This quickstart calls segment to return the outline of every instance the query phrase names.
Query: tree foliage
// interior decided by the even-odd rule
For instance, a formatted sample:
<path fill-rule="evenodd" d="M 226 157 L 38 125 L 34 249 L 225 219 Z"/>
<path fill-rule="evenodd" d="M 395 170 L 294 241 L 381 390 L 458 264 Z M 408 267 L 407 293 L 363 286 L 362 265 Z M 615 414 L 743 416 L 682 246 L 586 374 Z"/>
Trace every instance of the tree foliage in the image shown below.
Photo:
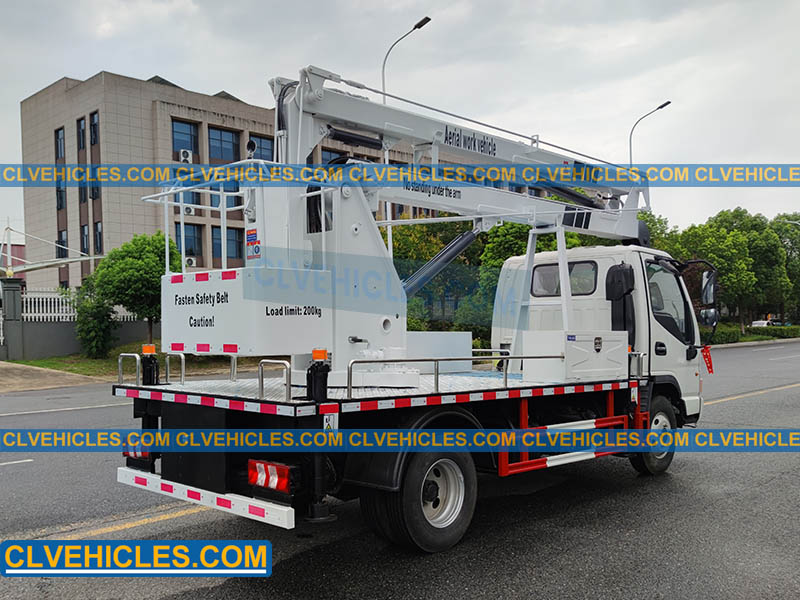
<path fill-rule="evenodd" d="M 164 274 L 165 238 L 162 232 L 151 235 L 136 235 L 128 242 L 110 252 L 99 264 L 94 275 L 94 284 L 99 295 L 113 305 L 121 305 L 141 319 L 148 319 L 149 341 L 152 342 L 152 323 L 160 318 L 161 278 Z M 169 239 L 170 257 L 170 270 L 180 271 L 180 255 L 174 242 Z"/>

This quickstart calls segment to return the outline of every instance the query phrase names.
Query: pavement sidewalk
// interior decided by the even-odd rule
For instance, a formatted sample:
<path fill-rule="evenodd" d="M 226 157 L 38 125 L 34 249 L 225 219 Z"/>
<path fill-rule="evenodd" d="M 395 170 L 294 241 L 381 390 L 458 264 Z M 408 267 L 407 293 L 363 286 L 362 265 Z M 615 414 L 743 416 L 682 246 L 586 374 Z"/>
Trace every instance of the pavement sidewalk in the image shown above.
<path fill-rule="evenodd" d="M 88 376 L 69 373 L 61 371 L 0 361 L 0 394 L 18 391 L 38 390 L 61 387 L 92 384 L 105 381 L 103 379 Z"/>

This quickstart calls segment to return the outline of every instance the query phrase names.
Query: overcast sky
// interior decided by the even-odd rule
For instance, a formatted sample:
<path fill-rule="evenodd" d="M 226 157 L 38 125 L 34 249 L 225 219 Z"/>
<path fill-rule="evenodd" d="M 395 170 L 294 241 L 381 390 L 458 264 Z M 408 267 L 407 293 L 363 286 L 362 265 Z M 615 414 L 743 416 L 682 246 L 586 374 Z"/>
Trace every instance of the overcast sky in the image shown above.
<path fill-rule="evenodd" d="M 800 79 L 798 75 L 800 2 L 766 2 L 515 1 L 381 2 L 374 0 L 303 2 L 173 0 L 87 1 L 77 2 L 31 2 L 8 4 L 0 21 L 4 82 L 0 89 L 0 163 L 21 162 L 19 101 L 63 76 L 84 79 L 102 70 L 147 79 L 156 73 L 187 89 L 212 94 L 224 89 L 250 104 L 274 106 L 265 82 L 276 74 L 295 78 L 299 67 L 312 63 L 379 88 L 381 60 L 387 46 L 425 14 L 433 21 L 396 46 L 387 69 L 387 90 L 622 163 L 627 161 L 629 128 L 638 117 L 668 98 L 673 104 L 639 124 L 634 139 L 634 161 L 654 163 L 799 163 L 800 119 Z M 739 206 L 771 216 L 783 211 L 800 210 L 800 190 L 655 188 L 651 194 L 653 209 L 681 227 L 702 221 L 719 210 Z M 14 227 L 23 227 L 22 189 L 0 188 L 0 225 L 10 216 Z"/>

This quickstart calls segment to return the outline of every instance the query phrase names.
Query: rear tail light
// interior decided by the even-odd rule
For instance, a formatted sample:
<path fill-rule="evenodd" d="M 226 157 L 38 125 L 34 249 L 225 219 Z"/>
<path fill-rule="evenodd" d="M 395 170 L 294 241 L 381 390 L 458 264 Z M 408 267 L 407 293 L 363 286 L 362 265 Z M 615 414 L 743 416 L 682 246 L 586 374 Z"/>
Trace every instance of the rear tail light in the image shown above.
<path fill-rule="evenodd" d="M 150 452 L 139 445 L 135 447 L 130 447 L 122 453 L 124 457 L 133 458 L 150 458 Z"/>
<path fill-rule="evenodd" d="M 248 481 L 251 485 L 284 493 L 291 494 L 291 466 L 280 463 L 250 459 L 248 462 Z"/>

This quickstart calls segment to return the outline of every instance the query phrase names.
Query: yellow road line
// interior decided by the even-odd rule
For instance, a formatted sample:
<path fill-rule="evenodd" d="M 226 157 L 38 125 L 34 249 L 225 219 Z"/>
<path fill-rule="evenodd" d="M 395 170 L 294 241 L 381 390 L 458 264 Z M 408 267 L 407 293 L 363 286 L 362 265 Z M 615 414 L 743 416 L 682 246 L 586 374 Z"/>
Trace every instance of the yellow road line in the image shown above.
<path fill-rule="evenodd" d="M 118 524 L 82 532 L 75 534 L 61 537 L 60 539 L 68 540 L 79 539 L 86 539 L 94 536 L 117 532 L 141 526 L 178 518 L 208 510 L 208 507 L 202 506 L 196 506 L 172 512 L 151 517 L 147 517 L 136 521 Z"/>
<path fill-rule="evenodd" d="M 764 389 L 733 396 L 723 398 L 711 401 L 704 402 L 704 406 L 707 406 L 724 402 L 756 396 L 800 387 L 800 383 L 794 383 L 794 384 Z"/>

